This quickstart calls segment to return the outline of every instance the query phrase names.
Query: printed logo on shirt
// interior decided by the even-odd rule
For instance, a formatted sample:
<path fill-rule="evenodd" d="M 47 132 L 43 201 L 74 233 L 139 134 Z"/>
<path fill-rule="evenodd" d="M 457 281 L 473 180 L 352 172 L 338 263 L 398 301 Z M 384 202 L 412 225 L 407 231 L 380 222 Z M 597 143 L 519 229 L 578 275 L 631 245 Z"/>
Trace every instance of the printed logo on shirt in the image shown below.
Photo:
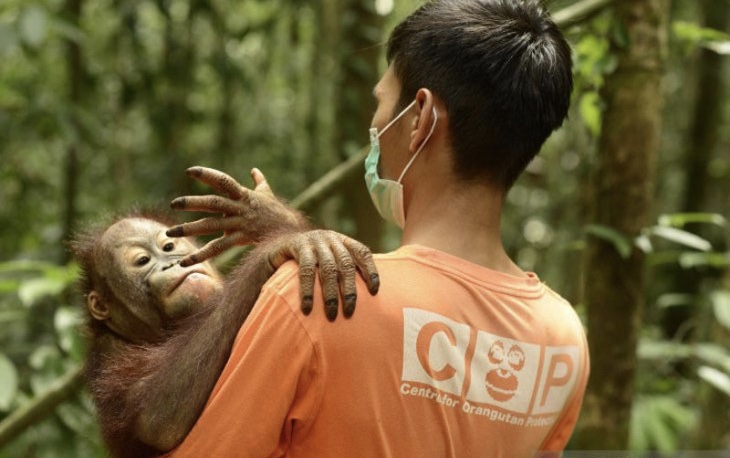
<path fill-rule="evenodd" d="M 450 407 L 459 407 L 463 412 L 493 417 L 495 412 L 502 414 L 501 420 L 530 426 L 530 419 L 524 415 L 540 415 L 543 421 L 534 420 L 534 424 L 544 426 L 553 422 L 568 401 L 578 379 L 579 351 L 578 346 L 548 346 L 518 341 L 477 329 L 435 313 L 407 307 L 404 312 L 404 339 L 401 393 L 425 397 Z"/>

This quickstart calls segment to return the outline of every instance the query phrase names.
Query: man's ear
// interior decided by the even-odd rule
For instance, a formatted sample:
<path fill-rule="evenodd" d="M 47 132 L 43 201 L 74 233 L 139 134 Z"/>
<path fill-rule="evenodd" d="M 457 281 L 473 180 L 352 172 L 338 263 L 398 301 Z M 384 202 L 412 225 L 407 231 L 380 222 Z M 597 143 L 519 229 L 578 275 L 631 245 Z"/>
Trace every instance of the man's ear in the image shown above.
<path fill-rule="evenodd" d="M 100 295 L 95 291 L 91 291 L 87 296 L 87 308 L 94 319 L 100 321 L 104 321 L 108 319 L 110 314 L 109 308 L 107 306 L 101 299 Z"/>
<path fill-rule="evenodd" d="M 409 146 L 411 153 L 415 153 L 421 145 L 429 136 L 436 120 L 434 112 L 435 108 L 433 92 L 426 88 L 420 88 L 416 95 L 416 102 L 415 106 L 417 110 L 417 116 L 412 124 L 410 133 L 411 139 Z"/>

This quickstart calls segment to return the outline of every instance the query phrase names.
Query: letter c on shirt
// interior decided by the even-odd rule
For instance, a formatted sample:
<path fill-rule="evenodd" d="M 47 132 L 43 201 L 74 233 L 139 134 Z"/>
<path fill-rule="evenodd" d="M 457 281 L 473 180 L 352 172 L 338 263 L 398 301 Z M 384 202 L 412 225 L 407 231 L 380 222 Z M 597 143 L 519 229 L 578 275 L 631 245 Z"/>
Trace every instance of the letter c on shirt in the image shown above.
<path fill-rule="evenodd" d="M 432 340 L 435 334 L 442 332 L 445 334 L 452 346 L 457 346 L 456 337 L 451 329 L 446 324 L 438 322 L 431 322 L 424 325 L 419 332 L 416 343 L 418 360 L 423 368 L 434 380 L 439 381 L 447 380 L 453 377 L 456 373 L 456 369 L 448 363 L 444 363 L 440 369 L 434 369 L 431 365 L 430 352 Z"/>

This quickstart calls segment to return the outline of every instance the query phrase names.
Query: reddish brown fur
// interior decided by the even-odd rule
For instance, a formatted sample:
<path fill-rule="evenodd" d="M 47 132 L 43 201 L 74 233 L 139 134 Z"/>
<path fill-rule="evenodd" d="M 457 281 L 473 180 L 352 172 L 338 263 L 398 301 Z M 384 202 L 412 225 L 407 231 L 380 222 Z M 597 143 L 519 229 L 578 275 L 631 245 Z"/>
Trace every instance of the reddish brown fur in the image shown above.
<path fill-rule="evenodd" d="M 160 437 L 170 437 L 164 448 L 170 448 L 183 439 L 199 415 L 229 355 L 233 340 L 240 326 L 252 308 L 262 287 L 273 271 L 260 247 L 250 253 L 246 260 L 231 273 L 221 293 L 216 294 L 196 313 L 176 323 L 168 329 L 161 329 L 158 340 L 134 344 L 111 332 L 103 322 L 88 318 L 87 332 L 89 343 L 86 375 L 96 404 L 104 438 L 113 456 L 120 457 L 143 457 L 159 455 L 163 451 L 147 444 L 139 436 L 139 423 L 144 422 L 143 430 L 153 431 Z M 123 306 L 112 294 L 98 275 L 93 254 L 105 230 L 122 217 L 77 236 L 71 247 L 82 268 L 81 287 L 85 296 L 94 290 L 100 293 L 103 300 Z M 155 215 L 136 212 L 123 217 L 141 217 L 169 225 L 168 221 Z"/>

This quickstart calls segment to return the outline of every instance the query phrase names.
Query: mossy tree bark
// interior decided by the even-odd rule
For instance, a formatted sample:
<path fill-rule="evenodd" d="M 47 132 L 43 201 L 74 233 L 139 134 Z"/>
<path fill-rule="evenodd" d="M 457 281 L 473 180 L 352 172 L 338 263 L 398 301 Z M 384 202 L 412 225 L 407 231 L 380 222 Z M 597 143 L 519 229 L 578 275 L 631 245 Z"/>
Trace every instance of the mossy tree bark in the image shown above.
<path fill-rule="evenodd" d="M 660 144 L 662 98 L 661 85 L 668 7 L 668 0 L 621 0 L 615 5 L 613 51 L 618 60 L 617 70 L 607 77 L 602 96 L 605 105 L 596 174 L 593 183 L 593 223 L 616 230 L 631 241 L 651 220 L 655 157 Z M 627 448 L 636 366 L 636 350 L 644 303 L 644 257 L 635 247 L 628 257 L 623 257 L 611 241 L 591 236 L 586 249 L 585 301 L 588 311 L 588 337 L 592 361 L 592 371 L 576 442 L 579 448 L 604 449 L 623 449 Z"/>

